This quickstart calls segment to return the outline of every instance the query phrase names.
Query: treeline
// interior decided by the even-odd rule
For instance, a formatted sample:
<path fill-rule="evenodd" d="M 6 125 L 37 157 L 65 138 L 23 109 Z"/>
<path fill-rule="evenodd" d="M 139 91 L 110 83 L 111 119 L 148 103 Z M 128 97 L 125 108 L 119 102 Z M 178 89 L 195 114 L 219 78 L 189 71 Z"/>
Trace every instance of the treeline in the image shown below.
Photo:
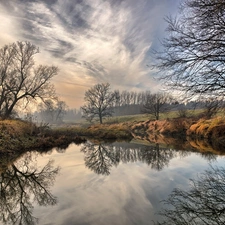
<path fill-rule="evenodd" d="M 68 121 L 71 122 L 73 121 L 74 122 L 78 121 L 82 119 L 82 113 L 80 109 L 76 109 L 60 108 L 57 107 L 52 110 L 51 110 L 48 108 L 44 108 L 40 109 L 37 111 L 32 115 L 32 120 L 33 118 L 34 122 L 42 123 L 55 124 L 60 124 Z"/>
<path fill-rule="evenodd" d="M 225 104 L 222 98 L 211 98 L 208 96 L 204 99 L 202 98 L 200 102 L 189 104 L 183 104 L 183 102 L 180 103 L 175 97 L 166 92 L 151 93 L 150 91 L 140 92 L 139 93 L 131 91 L 110 91 L 110 83 L 103 83 L 101 84 L 97 84 L 85 92 L 85 96 L 84 98 L 85 104 L 81 107 L 82 115 L 87 121 L 91 122 L 97 120 L 101 123 L 103 123 L 103 119 L 112 116 L 132 115 L 133 114 L 145 113 L 152 114 L 157 121 L 159 119 L 160 113 L 169 112 L 167 111 L 177 110 L 179 114 L 178 116 L 183 117 L 187 116 L 187 110 L 197 108 L 200 104 L 205 110 L 205 117 L 209 118 L 216 114 L 221 107 Z"/>
<path fill-rule="evenodd" d="M 160 119 L 160 113 L 172 111 L 177 111 L 177 115 L 181 117 L 187 117 L 187 110 L 200 109 L 205 109 L 205 116 L 210 117 L 216 114 L 219 109 L 224 106 L 224 101 L 220 100 L 210 99 L 209 98 L 196 101 L 191 101 L 185 104 L 179 101 L 169 94 L 165 92 L 151 93 L 151 91 L 144 91 L 140 92 L 130 91 L 122 91 L 116 90 L 112 92 L 107 89 L 109 96 L 111 100 L 104 106 L 104 104 L 99 106 L 104 107 L 108 106 L 107 111 L 103 112 L 101 116 L 103 117 L 110 116 L 120 116 L 141 114 L 145 113 L 153 115 L 156 120 Z M 62 101 L 58 101 L 54 102 L 50 100 L 43 104 L 39 104 L 38 111 L 34 112 L 34 117 L 37 122 L 41 122 L 53 124 L 59 124 L 65 122 L 78 122 L 85 116 L 85 112 L 82 111 L 82 107 L 79 109 L 69 109 L 66 104 Z M 91 102 L 88 109 L 93 110 L 90 113 L 91 117 L 90 123 L 94 117 L 98 118 L 99 114 L 98 109 L 94 108 L 94 105 L 102 99 L 99 97 L 94 99 L 94 102 Z M 106 92 L 102 91 L 105 89 L 98 89 L 104 98 L 106 98 Z M 100 88 L 106 88 L 108 84 L 99 84 Z M 91 99 L 93 100 L 93 96 Z"/>
<path fill-rule="evenodd" d="M 175 102 L 174 98 L 167 93 L 161 92 L 155 93 L 151 93 L 151 91 L 133 92 L 135 91 L 123 91 L 121 92 L 117 90 L 115 92 L 115 102 L 113 106 L 113 116 L 133 115 L 138 114 L 144 113 L 155 114 L 159 114 L 160 112 L 164 112 L 172 109 Z"/>
<path fill-rule="evenodd" d="M 115 102 L 113 106 L 113 116 L 133 115 L 145 113 L 154 114 L 157 118 L 160 112 L 173 111 L 182 111 L 186 110 L 201 109 L 211 106 L 212 107 L 218 106 L 218 102 L 205 100 L 201 101 L 192 101 L 185 103 L 183 103 L 174 97 L 169 94 L 165 92 L 151 93 L 151 91 L 144 91 L 140 92 L 130 91 L 123 91 L 121 92 L 117 90 L 115 92 L 116 98 Z"/>
<path fill-rule="evenodd" d="M 121 91 L 117 90 L 113 93 L 115 93 L 115 101 L 113 105 L 113 116 L 133 115 L 142 113 L 142 105 L 147 101 L 148 97 L 151 93 L 150 91 L 137 92 L 133 91 L 125 91 L 119 92 Z"/>
<path fill-rule="evenodd" d="M 115 107 L 118 107 L 128 105 L 140 105 L 145 103 L 149 95 L 151 95 L 151 92 L 149 91 L 138 92 L 132 91 L 125 91 L 127 90 L 120 92 L 119 90 L 115 90 L 117 91 L 114 91 L 115 95 Z"/>

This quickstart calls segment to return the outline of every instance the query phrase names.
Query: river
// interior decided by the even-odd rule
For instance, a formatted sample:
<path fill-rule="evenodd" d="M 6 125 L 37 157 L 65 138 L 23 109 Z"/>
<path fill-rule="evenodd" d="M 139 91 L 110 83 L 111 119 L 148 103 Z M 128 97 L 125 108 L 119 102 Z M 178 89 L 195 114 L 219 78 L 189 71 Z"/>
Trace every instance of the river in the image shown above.
<path fill-rule="evenodd" d="M 168 198 L 177 187 L 184 192 L 190 190 L 190 179 L 201 180 L 201 176 L 208 171 L 215 171 L 211 168 L 219 168 L 222 172 L 225 165 L 225 156 L 208 153 L 204 154 L 187 150 L 174 149 L 156 144 L 149 144 L 132 141 L 130 143 L 118 142 L 108 144 L 88 141 L 87 143 L 79 145 L 72 144 L 66 149 L 53 149 L 47 153 L 28 152 L 2 170 L 0 180 L 1 189 L 0 204 L 0 224 L 16 224 L 67 225 L 77 224 L 88 225 L 111 225 L 156 224 L 167 220 L 167 216 L 158 214 L 166 207 L 171 210 L 168 214 L 180 217 L 178 210 L 169 205 L 165 205 L 162 201 Z M 167 224 L 173 224 L 170 217 Z M 224 200 L 225 198 L 225 187 L 224 189 Z M 184 220 L 188 219 L 186 214 Z M 208 224 L 199 222 L 198 224 Z M 225 205 L 222 201 L 221 206 Z M 181 222 L 176 224 L 185 224 Z"/>

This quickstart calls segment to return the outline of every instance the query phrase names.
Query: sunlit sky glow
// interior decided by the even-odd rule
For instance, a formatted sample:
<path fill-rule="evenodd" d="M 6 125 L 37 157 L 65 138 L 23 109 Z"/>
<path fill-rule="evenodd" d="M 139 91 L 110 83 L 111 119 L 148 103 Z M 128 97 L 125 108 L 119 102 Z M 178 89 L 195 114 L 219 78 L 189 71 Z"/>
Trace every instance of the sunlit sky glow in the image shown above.
<path fill-rule="evenodd" d="M 111 84 L 112 89 L 141 91 L 148 90 L 156 91 L 160 89 L 159 82 L 153 78 L 154 72 L 147 66 L 151 60 L 150 49 L 157 49 L 160 45 L 160 41 L 165 35 L 166 24 L 164 18 L 169 15 L 174 15 L 177 13 L 180 0 L 78 0 L 0 0 L 0 27 L 1 31 L 0 40 L 0 46 L 17 41 L 29 41 L 40 48 L 40 52 L 35 58 L 37 64 L 41 64 L 54 65 L 59 67 L 60 71 L 58 75 L 53 81 L 55 85 L 57 93 L 61 99 L 65 101 L 70 108 L 76 107 L 77 108 L 83 104 L 84 92 L 93 85 L 98 83 L 107 82 Z"/>

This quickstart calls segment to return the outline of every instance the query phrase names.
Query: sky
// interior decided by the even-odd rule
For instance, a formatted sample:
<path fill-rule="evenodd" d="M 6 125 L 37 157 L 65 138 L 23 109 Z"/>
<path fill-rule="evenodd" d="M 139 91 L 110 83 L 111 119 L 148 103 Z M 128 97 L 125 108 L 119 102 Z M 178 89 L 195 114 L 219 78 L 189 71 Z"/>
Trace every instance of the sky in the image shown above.
<path fill-rule="evenodd" d="M 165 31 L 166 27 L 165 17 L 169 15 L 175 16 L 178 11 L 178 7 L 181 0 L 0 0 L 0 48 L 7 44 L 10 44 L 17 41 L 28 41 L 40 48 L 40 53 L 35 56 L 36 65 L 42 64 L 47 65 L 53 65 L 59 67 L 59 74 L 51 80 L 55 86 L 57 94 L 70 108 L 78 108 L 84 104 L 84 94 L 89 88 L 98 83 L 110 83 L 112 90 L 142 91 L 149 90 L 153 92 L 159 91 L 162 87 L 154 76 L 155 72 L 148 66 L 153 58 L 152 50 L 160 48 L 160 42 L 166 35 Z"/>

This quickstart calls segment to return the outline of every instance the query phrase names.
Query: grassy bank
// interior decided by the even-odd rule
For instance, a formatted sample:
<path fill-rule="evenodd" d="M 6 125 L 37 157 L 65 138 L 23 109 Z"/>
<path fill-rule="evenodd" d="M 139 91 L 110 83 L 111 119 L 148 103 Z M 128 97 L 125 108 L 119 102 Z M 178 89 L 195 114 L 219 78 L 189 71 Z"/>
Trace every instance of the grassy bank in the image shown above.
<path fill-rule="evenodd" d="M 189 128 L 194 122 L 194 121 L 196 121 L 191 118 L 173 118 L 175 119 L 155 120 L 150 120 L 143 122 L 136 123 L 131 126 L 132 133 L 135 135 L 147 135 L 145 134 L 157 135 L 159 134 L 170 137 L 182 137 L 186 136 L 186 132 Z"/>
<path fill-rule="evenodd" d="M 115 124 L 99 124 L 91 125 L 87 127 L 77 126 L 70 126 L 58 129 L 55 129 L 59 131 L 58 132 L 62 131 L 63 132 L 70 133 L 72 132 L 81 137 L 90 138 L 100 139 L 109 140 L 117 140 L 119 139 L 128 140 L 132 139 L 132 135 L 130 131 L 129 123 L 117 123 Z"/>
<path fill-rule="evenodd" d="M 67 147 L 70 143 L 74 142 L 77 143 L 81 143 L 85 141 L 85 139 L 80 137 L 74 132 L 69 133 L 63 130 L 59 131 L 59 130 L 50 129 L 47 127 L 37 126 L 33 123 L 20 120 L 4 120 L 0 122 L 0 152 L 7 152 L 9 153 L 13 151 L 23 151 L 31 149 L 43 149 L 57 147 L 63 148 Z"/>
<path fill-rule="evenodd" d="M 198 149 L 214 149 L 224 151 L 225 149 L 225 117 L 218 116 L 211 119 L 199 119 L 195 117 L 185 118 L 178 118 L 162 120 L 155 121 L 151 120 L 136 123 L 131 126 L 132 134 L 135 138 L 137 138 L 154 142 L 160 143 L 161 140 L 163 144 L 171 138 L 176 139 L 177 141 L 181 140 L 184 141 L 188 140 L 189 144 L 195 148 L 198 146 Z M 201 147 L 206 146 L 203 148 Z M 212 150 L 209 151 L 212 152 Z"/>
<path fill-rule="evenodd" d="M 49 149 L 54 147 L 65 148 L 71 143 L 81 143 L 86 141 L 86 139 L 93 139 L 113 141 L 122 139 L 125 140 L 131 140 L 133 137 L 138 138 L 146 138 L 153 141 L 157 135 L 161 135 L 168 137 L 187 139 L 203 139 L 215 142 L 216 141 L 220 143 L 220 145 L 225 145 L 225 121 L 224 117 L 217 117 L 210 120 L 202 119 L 198 120 L 196 117 L 184 118 L 169 118 L 162 120 L 147 120 L 139 115 L 135 118 L 130 116 L 129 119 L 121 118 L 121 122 L 110 120 L 104 124 L 98 124 L 86 126 L 68 125 L 57 127 L 51 129 L 45 126 L 37 126 L 30 122 L 19 120 L 6 120 L 0 121 L 0 152 L 24 151 L 31 149 Z"/>
<path fill-rule="evenodd" d="M 216 140 L 225 144 L 225 121 L 224 117 L 214 117 L 216 118 L 208 119 L 201 119 L 196 123 L 190 126 L 188 130 L 187 131 L 187 136 L 189 136 L 193 138 L 197 137 L 199 139 L 203 139 Z"/>
<path fill-rule="evenodd" d="M 126 123 L 107 125 L 109 124 L 94 125 L 87 127 L 70 126 L 58 127 L 50 129 L 49 127 L 45 126 L 37 126 L 30 122 L 19 120 L 4 120 L 0 122 L 0 152 L 5 152 L 24 151 L 32 149 L 42 150 L 43 149 L 49 149 L 54 147 L 65 148 L 71 143 L 75 143 L 77 144 L 85 142 L 86 138 L 93 139 L 106 140 L 111 141 L 120 139 L 127 140 L 133 139 L 129 127 Z"/>

